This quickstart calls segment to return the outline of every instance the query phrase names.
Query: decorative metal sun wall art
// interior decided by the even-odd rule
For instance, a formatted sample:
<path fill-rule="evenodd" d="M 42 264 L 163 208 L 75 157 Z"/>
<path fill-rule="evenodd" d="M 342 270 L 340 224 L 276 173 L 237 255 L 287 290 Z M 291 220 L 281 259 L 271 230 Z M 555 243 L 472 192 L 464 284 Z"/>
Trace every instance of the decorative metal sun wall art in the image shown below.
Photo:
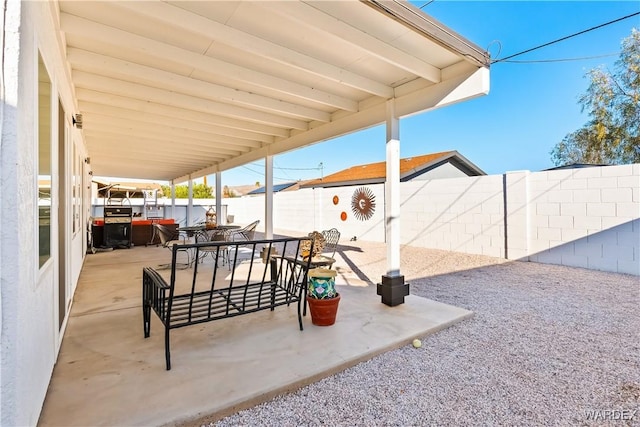
<path fill-rule="evenodd" d="M 359 187 L 353 194 L 351 202 L 351 207 L 355 217 L 360 220 L 363 221 L 370 219 L 373 215 L 375 211 L 375 196 L 369 188 L 365 187 Z"/>

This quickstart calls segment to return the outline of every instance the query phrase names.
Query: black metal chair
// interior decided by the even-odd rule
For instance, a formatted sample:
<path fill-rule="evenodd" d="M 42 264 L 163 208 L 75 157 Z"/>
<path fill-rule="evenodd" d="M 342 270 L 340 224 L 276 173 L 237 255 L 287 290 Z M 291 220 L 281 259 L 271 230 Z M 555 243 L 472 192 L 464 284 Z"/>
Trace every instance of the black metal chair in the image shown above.
<path fill-rule="evenodd" d="M 207 255 L 211 255 L 212 258 L 217 262 L 221 257 L 223 266 L 229 259 L 229 246 L 220 246 L 218 247 L 203 247 L 199 249 L 201 255 L 199 261 L 203 262 Z M 211 232 L 210 237 L 206 240 L 199 240 L 198 236 L 195 243 L 199 243 L 202 241 L 209 241 L 214 242 L 225 241 L 229 241 L 229 235 L 226 231 L 222 230 L 211 230 L 201 234 L 208 237 Z"/>
<path fill-rule="evenodd" d="M 161 243 L 161 246 L 171 251 L 174 244 L 182 245 L 183 244 L 194 243 L 193 240 L 181 235 L 178 231 L 172 230 L 165 226 L 160 224 L 154 223 L 153 226 L 156 231 Z M 192 262 L 192 250 L 188 247 L 183 249 L 178 249 L 178 252 L 184 252 L 187 257 L 187 261 L 183 268 L 188 268 Z M 167 268 L 172 264 L 162 264 L 161 267 Z"/>
<path fill-rule="evenodd" d="M 341 233 L 335 228 L 327 230 L 323 230 L 321 233 L 325 240 L 325 245 L 322 253 L 328 257 L 333 258 L 335 254 L 340 237 Z"/>
<path fill-rule="evenodd" d="M 258 224 L 261 221 L 257 220 L 244 227 L 239 229 L 231 230 L 229 236 L 229 240 L 234 242 L 241 241 L 246 241 L 248 242 L 254 240 L 255 232 Z M 235 245 L 230 249 L 234 250 L 234 256 L 233 258 L 235 266 L 236 261 L 237 263 L 239 250 L 242 248 L 248 248 L 251 253 L 255 251 L 255 245 Z M 229 269 L 232 267 L 231 262 L 231 255 L 232 254 L 228 253 Z"/>
<path fill-rule="evenodd" d="M 235 230 L 230 231 L 230 240 L 235 241 L 243 240 L 250 241 L 254 239 L 255 232 L 258 224 L 261 221 L 257 220 L 246 226 L 242 228 Z"/>

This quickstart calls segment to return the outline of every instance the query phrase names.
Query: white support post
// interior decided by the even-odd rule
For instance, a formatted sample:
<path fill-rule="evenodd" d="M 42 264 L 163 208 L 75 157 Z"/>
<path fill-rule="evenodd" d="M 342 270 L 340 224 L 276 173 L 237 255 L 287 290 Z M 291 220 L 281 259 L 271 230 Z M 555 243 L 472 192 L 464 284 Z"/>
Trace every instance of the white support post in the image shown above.
<path fill-rule="evenodd" d="M 193 216 L 192 218 L 193 198 L 193 181 L 191 177 L 191 175 L 189 175 L 188 186 L 188 202 L 186 220 L 186 225 L 189 226 L 194 224 L 192 224 Z"/>
<path fill-rule="evenodd" d="M 315 203 L 314 210 L 314 225 L 313 230 L 320 230 L 324 229 L 323 204 L 323 199 L 325 191 L 323 187 L 318 187 L 314 189 L 315 193 L 314 202 Z"/>
<path fill-rule="evenodd" d="M 273 156 L 268 154 L 265 158 L 265 239 L 273 239 Z"/>
<path fill-rule="evenodd" d="M 385 208 L 387 259 L 387 274 L 382 277 L 382 282 L 377 287 L 377 293 L 382 296 L 382 302 L 387 305 L 392 306 L 404 303 L 404 297 L 409 294 L 409 284 L 404 283 L 404 277 L 400 273 L 400 155 L 399 122 L 395 109 L 395 99 L 389 99 L 386 105 L 386 172 L 385 195 Z"/>
<path fill-rule="evenodd" d="M 390 277 L 397 277 L 400 273 L 400 199 L 399 195 L 400 189 L 400 152 L 399 129 L 399 121 L 395 113 L 395 104 L 394 100 L 387 101 L 386 152 L 386 172 L 385 195 L 385 212 L 386 224 L 385 231 L 386 235 L 387 257 L 387 275 Z"/>
<path fill-rule="evenodd" d="M 215 202 L 216 210 L 216 219 L 218 224 L 226 224 L 226 218 L 222 218 L 222 186 L 221 179 L 222 172 L 216 172 L 215 177 L 215 194 L 216 204 Z"/>
<path fill-rule="evenodd" d="M 174 219 L 175 221 L 176 217 L 176 193 L 175 182 L 171 180 L 171 215 Z"/>

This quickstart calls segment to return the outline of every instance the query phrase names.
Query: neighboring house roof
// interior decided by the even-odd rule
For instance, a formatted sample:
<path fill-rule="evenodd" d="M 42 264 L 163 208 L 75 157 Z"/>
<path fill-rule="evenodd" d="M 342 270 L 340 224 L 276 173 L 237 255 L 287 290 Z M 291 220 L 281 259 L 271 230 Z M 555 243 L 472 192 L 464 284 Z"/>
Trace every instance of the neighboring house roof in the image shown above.
<path fill-rule="evenodd" d="M 289 183 L 288 183 L 273 185 L 273 191 L 274 193 L 285 190 L 286 189 L 296 184 L 295 182 L 291 182 Z M 249 195 L 263 194 L 267 191 L 266 190 L 264 186 L 256 189 L 246 194 Z"/>
<path fill-rule="evenodd" d="M 92 179 L 98 186 L 99 191 L 110 189 L 113 191 L 125 191 L 158 190 L 162 190 L 161 184 L 153 182 L 143 182 L 131 181 L 123 182 L 125 181 L 110 182 L 98 179 Z"/>
<path fill-rule="evenodd" d="M 594 167 L 609 166 L 605 164 L 596 164 L 578 163 L 574 163 L 572 164 L 568 164 L 551 168 L 545 169 L 542 171 L 551 171 L 555 170 L 572 169 L 585 168 Z"/>
<path fill-rule="evenodd" d="M 278 184 L 273 186 L 273 192 L 288 191 L 294 191 L 299 189 L 309 183 L 317 180 L 313 179 L 314 180 L 301 180 L 296 182 L 292 182 L 283 184 Z M 261 187 L 254 190 L 245 194 L 247 195 L 265 194 L 265 187 Z"/>
<path fill-rule="evenodd" d="M 401 182 L 405 182 L 436 168 L 446 163 L 450 163 L 469 176 L 486 175 L 486 173 L 454 150 L 401 159 L 400 162 L 400 178 Z M 337 172 L 320 179 L 313 180 L 307 184 L 300 187 L 331 187 L 349 185 L 356 185 L 382 183 L 386 181 L 386 162 L 381 162 L 359 165 Z"/>
<path fill-rule="evenodd" d="M 223 198 L 228 197 L 241 197 L 258 188 L 255 184 L 250 185 L 229 186 L 225 186 L 228 190 L 228 195 L 223 191 Z"/>
<path fill-rule="evenodd" d="M 94 178 L 92 181 L 97 184 L 98 190 L 98 197 L 113 198 L 124 198 L 128 196 L 133 198 L 144 197 L 144 191 L 151 190 L 161 192 L 162 190 L 161 184 L 153 182 L 145 182 L 119 181 L 111 183 L 105 180 L 98 179 Z"/>

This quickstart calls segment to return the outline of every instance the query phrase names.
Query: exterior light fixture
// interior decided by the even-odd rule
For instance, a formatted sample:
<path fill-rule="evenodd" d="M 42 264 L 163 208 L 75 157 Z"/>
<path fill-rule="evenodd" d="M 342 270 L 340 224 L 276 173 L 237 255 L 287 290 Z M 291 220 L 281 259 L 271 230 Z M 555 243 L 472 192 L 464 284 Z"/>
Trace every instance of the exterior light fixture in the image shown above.
<path fill-rule="evenodd" d="M 73 126 L 77 128 L 78 129 L 82 129 L 83 125 L 83 118 L 82 114 L 74 114 L 72 117 Z"/>

